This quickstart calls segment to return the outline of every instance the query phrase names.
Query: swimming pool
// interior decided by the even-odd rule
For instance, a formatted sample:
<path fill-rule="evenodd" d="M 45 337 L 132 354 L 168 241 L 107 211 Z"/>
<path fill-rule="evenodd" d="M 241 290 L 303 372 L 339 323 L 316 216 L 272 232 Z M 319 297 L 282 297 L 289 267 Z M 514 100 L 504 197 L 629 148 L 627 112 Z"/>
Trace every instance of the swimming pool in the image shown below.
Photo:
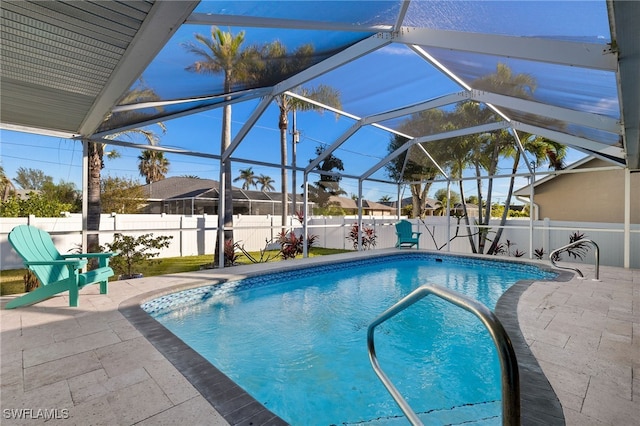
<path fill-rule="evenodd" d="M 371 369 L 366 353 L 366 328 L 374 318 L 413 289 L 427 282 L 446 286 L 478 300 L 492 308 L 505 290 L 516 281 L 550 279 L 554 275 L 528 264 L 480 260 L 475 258 L 404 252 L 400 255 L 346 262 L 310 269 L 271 274 L 223 284 L 193 289 L 155 299 L 144 304 L 143 308 L 272 411 L 291 424 L 350 424 L 354 423 L 389 424 L 399 420 L 401 413 Z M 475 317 L 434 298 L 428 298 L 379 328 L 377 340 L 379 362 L 426 423 L 458 423 L 491 424 L 500 422 L 500 390 L 499 367 L 492 340 Z"/>

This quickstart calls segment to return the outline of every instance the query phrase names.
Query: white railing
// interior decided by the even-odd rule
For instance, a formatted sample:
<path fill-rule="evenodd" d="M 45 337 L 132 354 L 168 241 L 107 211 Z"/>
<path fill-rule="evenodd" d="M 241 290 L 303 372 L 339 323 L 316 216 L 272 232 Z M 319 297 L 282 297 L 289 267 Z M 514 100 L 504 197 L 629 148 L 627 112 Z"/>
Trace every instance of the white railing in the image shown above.
<path fill-rule="evenodd" d="M 532 228 L 529 219 L 510 219 L 505 225 L 501 240 L 504 244 L 510 240 L 512 254 L 517 250 L 525 253 L 524 258 L 530 258 L 532 250 L 544 248 L 545 260 L 552 249 L 568 244 L 570 235 L 576 232 L 584 233 L 584 237 L 596 241 L 601 249 L 601 264 L 609 266 L 623 266 L 624 250 L 624 230 L 622 224 L 551 221 L 547 219 L 533 222 Z M 113 234 L 118 232 L 136 236 L 148 233 L 173 236 L 169 248 L 162 251 L 160 257 L 171 257 L 210 254 L 214 252 L 218 216 L 202 215 L 195 216 L 152 214 L 148 215 L 105 215 L 101 216 L 100 239 L 102 244 L 112 241 Z M 22 224 L 31 224 L 51 233 L 58 248 L 62 253 L 75 249 L 81 242 L 82 217 L 78 213 L 58 218 L 3 218 L 0 222 L 0 270 L 22 268 L 22 262 L 7 242 L 7 236 L 13 227 Z M 421 232 L 420 247 L 458 253 L 471 253 L 467 236 L 468 231 L 461 221 L 459 235 L 446 246 L 447 240 L 455 235 L 457 221 L 452 217 L 448 225 L 446 217 L 429 217 L 423 220 L 412 219 L 414 229 Z M 280 216 L 234 215 L 234 238 L 250 251 L 256 251 L 265 247 L 266 243 L 276 239 L 282 227 Z M 314 217 L 308 220 L 308 233 L 318 236 L 315 246 L 342 249 L 353 249 L 353 243 L 347 238 L 351 228 L 358 221 L 356 216 Z M 396 240 L 394 224 L 398 219 L 394 216 L 363 217 L 363 226 L 373 228 L 377 237 L 376 248 L 390 248 L 395 246 Z M 640 224 L 631 225 L 631 268 L 640 268 Z M 290 219 L 286 229 L 294 228 L 298 234 L 302 232 L 302 225 L 295 219 Z M 490 239 L 499 226 L 499 220 L 490 223 Z M 534 241 L 528 242 L 531 234 Z M 472 226 L 472 233 L 478 230 Z"/>

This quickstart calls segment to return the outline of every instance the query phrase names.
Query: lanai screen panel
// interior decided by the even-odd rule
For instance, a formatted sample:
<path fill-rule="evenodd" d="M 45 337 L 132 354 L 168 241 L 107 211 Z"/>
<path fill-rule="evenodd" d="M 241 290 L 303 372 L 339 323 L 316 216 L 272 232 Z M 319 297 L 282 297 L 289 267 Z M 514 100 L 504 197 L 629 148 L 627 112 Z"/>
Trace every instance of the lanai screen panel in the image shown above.
<path fill-rule="evenodd" d="M 603 43 L 610 42 L 606 1 L 475 1 L 411 1 L 403 25 L 409 26 L 477 33 L 578 40 L 599 40 Z"/>
<path fill-rule="evenodd" d="M 344 110 L 360 118 L 403 107 L 459 90 L 459 86 L 428 63 L 420 58 L 406 46 L 395 42 L 387 46 L 335 69 L 311 81 L 310 84 L 327 84 L 333 86 L 340 92 Z"/>
<path fill-rule="evenodd" d="M 351 0 L 315 1 L 231 1 L 203 0 L 196 9 L 195 13 L 217 14 L 284 19 L 314 21 L 329 23 L 335 23 L 350 24 L 356 26 L 393 25 L 401 6 L 401 1 L 371 0 L 355 1 Z"/>
<path fill-rule="evenodd" d="M 112 114 L 99 131 L 104 132 L 148 120 L 159 119 L 208 107 L 212 108 L 226 100 L 235 102 L 241 99 L 258 98 L 265 95 L 267 89 L 367 37 L 373 33 L 359 32 L 271 28 L 233 27 L 225 26 L 223 18 L 218 26 L 214 20 L 211 25 L 183 25 L 120 101 L 119 107 L 130 105 L 128 110 Z M 243 74 L 236 72 L 230 80 L 230 92 L 225 89 L 225 73 L 222 68 L 204 66 L 208 59 L 216 57 L 210 47 L 196 39 L 196 34 L 208 42 L 217 36 L 214 25 L 224 32 L 237 36 L 244 33 L 244 40 L 239 49 L 240 55 L 255 51 L 260 59 L 246 65 L 247 72 Z M 130 93 L 145 92 L 144 102 L 154 101 L 153 106 L 140 108 L 140 112 L 130 104 L 139 103 L 140 99 L 130 102 Z M 203 54 L 194 53 L 194 49 L 199 49 Z"/>

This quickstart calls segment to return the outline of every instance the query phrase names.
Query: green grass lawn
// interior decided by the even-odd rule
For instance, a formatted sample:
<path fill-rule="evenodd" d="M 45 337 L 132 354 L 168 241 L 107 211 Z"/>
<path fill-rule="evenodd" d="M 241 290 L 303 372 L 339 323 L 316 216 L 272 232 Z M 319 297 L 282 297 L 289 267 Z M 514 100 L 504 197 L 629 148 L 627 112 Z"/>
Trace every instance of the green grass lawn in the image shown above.
<path fill-rule="evenodd" d="M 211 266 L 213 259 L 213 254 L 208 255 L 167 258 L 163 258 L 148 264 L 142 265 L 136 268 L 136 273 L 142 273 L 145 277 L 161 275 L 184 272 L 196 271 Z M 0 295 L 5 295 L 25 292 L 23 276 L 27 269 L 10 270 L 0 271 Z M 349 250 L 318 248 L 310 248 L 309 257 L 348 252 Z M 265 258 L 270 256 L 274 258 L 269 262 L 282 261 L 281 257 L 277 256 L 278 250 L 265 253 Z M 250 264 L 252 263 L 245 255 L 240 255 L 237 264 Z M 256 259 L 260 258 L 260 252 L 250 252 L 249 254 Z"/>

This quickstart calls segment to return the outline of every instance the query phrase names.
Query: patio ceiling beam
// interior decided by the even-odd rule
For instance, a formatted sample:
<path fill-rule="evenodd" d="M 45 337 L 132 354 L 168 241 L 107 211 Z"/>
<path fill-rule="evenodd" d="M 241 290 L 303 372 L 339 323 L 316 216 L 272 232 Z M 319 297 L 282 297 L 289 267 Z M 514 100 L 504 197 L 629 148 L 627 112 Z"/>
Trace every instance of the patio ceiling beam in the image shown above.
<path fill-rule="evenodd" d="M 403 27 L 402 31 L 394 38 L 394 42 L 468 52 L 564 65 L 609 71 L 616 71 L 618 67 L 616 54 L 608 50 L 606 45 L 593 43 L 581 43 L 530 37 L 522 37 L 421 28 Z"/>
<path fill-rule="evenodd" d="M 398 14 L 395 25 L 393 27 L 393 31 L 395 32 L 399 31 L 402 26 L 402 25 L 411 2 L 411 0 L 403 0 L 401 6 L 400 12 Z"/>
<path fill-rule="evenodd" d="M 391 43 L 391 36 L 384 34 L 377 34 L 363 40 L 308 68 L 274 86 L 272 94 L 275 96 L 301 85 L 315 78 L 347 63 L 351 62 L 365 55 L 381 48 Z"/>
<path fill-rule="evenodd" d="M 129 148 L 136 148 L 142 150 L 147 150 L 164 152 L 173 154 L 218 160 L 222 159 L 220 155 L 171 147 L 167 147 L 159 145 L 151 145 L 134 143 L 122 141 L 115 139 L 98 138 L 93 137 L 87 140 L 94 142 L 103 143 L 106 145 L 111 145 Z M 282 167 L 280 163 L 273 163 L 256 160 L 237 157 L 230 157 L 231 161 L 240 163 L 266 167 L 278 168 Z M 285 165 L 285 168 L 289 170 L 293 170 L 293 167 L 289 165 Z"/>
<path fill-rule="evenodd" d="M 201 25 L 207 25 L 262 28 L 312 30 L 350 32 L 366 32 L 370 33 L 387 32 L 393 31 L 392 25 L 363 25 L 335 22 L 304 20 L 250 16 L 218 14 L 202 13 L 192 13 L 185 22 L 186 24 Z"/>
<path fill-rule="evenodd" d="M 93 134 L 122 95 L 127 91 L 178 29 L 183 22 L 199 3 L 199 1 L 157 1 L 153 5 L 133 40 L 130 44 L 96 100 L 87 113 L 78 130 L 80 135 L 89 135 Z"/>
<path fill-rule="evenodd" d="M 223 93 L 214 95 L 193 97 L 176 99 L 171 99 L 159 101 L 152 101 L 116 106 L 112 109 L 112 112 L 124 112 L 150 108 L 159 108 L 167 106 L 188 104 L 194 102 L 202 102 L 211 100 L 222 99 L 232 96 L 242 95 L 242 100 L 252 99 L 258 97 L 262 97 L 269 90 L 264 88 L 257 88 L 255 89 L 250 89 L 233 92 L 231 94 Z"/>
<path fill-rule="evenodd" d="M 471 86 L 435 58 L 421 47 L 416 45 L 410 45 L 409 47 L 419 56 L 426 61 L 439 70 L 457 84 L 468 91 L 472 90 Z M 487 106 L 506 121 L 510 121 L 509 117 L 492 104 L 487 103 Z"/>
<path fill-rule="evenodd" d="M 368 116 L 362 119 L 363 124 L 370 124 L 393 119 L 418 112 L 448 105 L 467 100 L 471 97 L 470 92 L 466 91 L 462 91 L 452 94 L 446 95 L 413 105 Z"/>
<path fill-rule="evenodd" d="M 92 137 L 103 137 L 107 135 L 145 126 L 155 124 L 161 121 L 178 118 L 195 114 L 213 109 L 224 107 L 226 105 L 230 105 L 265 96 L 271 90 L 268 88 L 263 88 L 261 89 L 255 89 L 246 92 L 252 92 L 248 95 L 235 98 L 218 103 L 185 110 L 178 112 L 155 116 L 147 120 L 137 122 L 116 128 L 93 134 Z M 226 97 L 230 95 L 222 95 Z"/>
<path fill-rule="evenodd" d="M 306 97 L 300 95 L 290 91 L 286 91 L 288 92 L 283 92 L 287 95 L 301 100 L 316 106 L 323 108 L 336 114 L 344 116 L 351 119 L 360 121 L 361 125 L 369 124 L 372 126 L 388 132 L 390 133 L 399 135 L 411 139 L 412 137 L 385 126 L 375 123 L 371 123 L 367 120 L 350 113 L 344 111 L 330 106 Z"/>
<path fill-rule="evenodd" d="M 483 133 L 508 128 L 511 123 L 504 121 L 492 123 L 446 132 L 416 138 L 409 141 L 388 155 L 368 170 L 361 175 L 361 179 L 366 179 L 389 162 L 410 148 L 414 145 L 423 143 L 452 138 L 479 133 Z"/>
<path fill-rule="evenodd" d="M 359 121 L 355 123 L 348 129 L 335 141 L 313 160 L 309 164 L 304 170 L 305 174 L 310 172 L 323 160 L 331 154 L 336 149 L 357 131 L 362 127 L 362 123 Z"/>
<path fill-rule="evenodd" d="M 253 112 L 249 118 L 243 125 L 239 132 L 236 135 L 231 142 L 229 146 L 221 155 L 222 161 L 226 161 L 231 155 L 239 145 L 244 138 L 252 128 L 259 118 L 260 118 L 271 102 L 273 98 L 272 96 L 265 96 L 260 103 Z"/>
<path fill-rule="evenodd" d="M 616 48 L 619 52 L 618 89 L 622 120 L 624 124 L 624 144 L 627 157 L 627 166 L 632 170 L 640 170 L 640 80 L 637 73 L 640 68 L 640 26 L 637 19 L 640 15 L 640 2 L 632 1 L 608 0 L 607 5 L 611 30 L 612 38 L 616 43 Z"/>
<path fill-rule="evenodd" d="M 500 106 L 553 119 L 589 127 L 613 133 L 622 134 L 622 127 L 620 121 L 612 117 L 603 115 L 569 109 L 524 99 L 478 90 L 472 90 L 469 98 L 482 102 Z"/>
<path fill-rule="evenodd" d="M 539 136 L 570 146 L 588 153 L 592 155 L 602 154 L 601 158 L 612 163 L 611 157 L 620 159 L 620 162 L 624 162 L 625 154 L 623 148 L 616 146 L 612 146 L 591 140 L 544 128 L 519 122 L 511 121 L 511 128 Z"/>

